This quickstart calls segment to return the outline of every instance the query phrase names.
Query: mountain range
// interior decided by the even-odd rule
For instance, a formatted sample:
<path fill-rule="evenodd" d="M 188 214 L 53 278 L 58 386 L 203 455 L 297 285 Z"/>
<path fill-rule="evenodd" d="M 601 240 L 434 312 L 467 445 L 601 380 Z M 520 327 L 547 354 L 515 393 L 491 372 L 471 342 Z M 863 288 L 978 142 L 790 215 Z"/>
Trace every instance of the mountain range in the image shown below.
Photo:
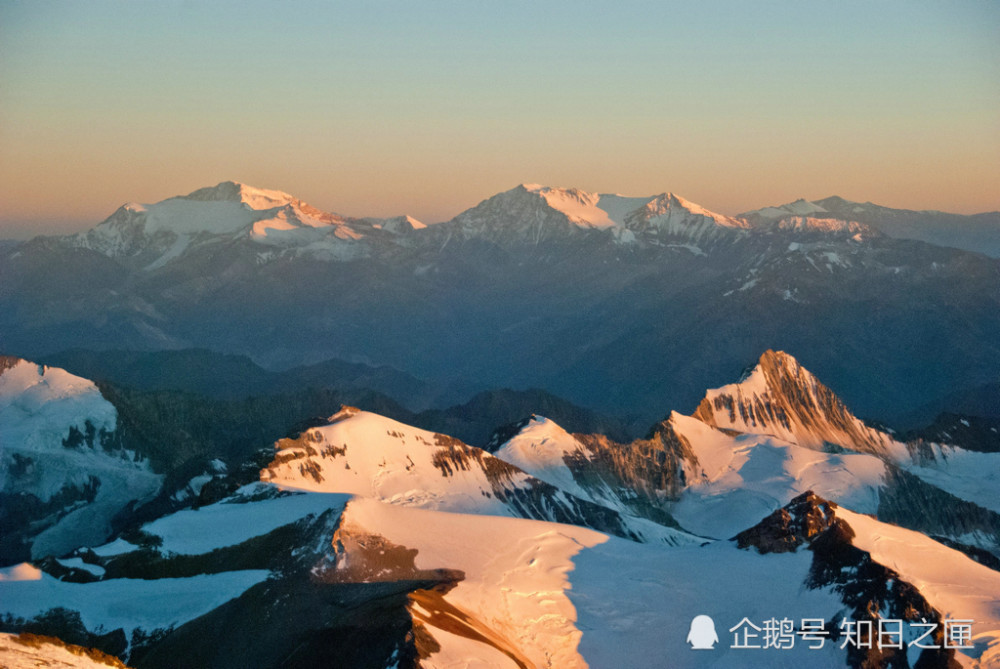
<path fill-rule="evenodd" d="M 735 382 L 703 392 L 701 401 L 689 416 L 678 411 L 653 424 L 644 438 L 620 442 L 598 433 L 570 433 L 542 414 L 499 427 L 485 448 L 349 406 L 238 460 L 214 460 L 182 487 L 125 424 L 130 407 L 92 383 L 59 369 L 7 357 L 0 374 L 0 428 L 6 501 L 16 494 L 45 505 L 41 535 L 23 531 L 32 559 L 0 568 L 0 659 L 30 643 L 53 654 L 68 643 L 96 649 L 135 666 L 501 667 L 705 666 L 989 667 L 1000 661 L 1000 499 L 995 494 L 1000 453 L 970 450 L 946 441 L 908 440 L 863 422 L 816 376 L 788 353 L 768 350 Z M 713 618 L 718 638 L 710 651 L 690 650 L 689 625 L 697 614 Z M 881 644 L 850 643 L 852 624 L 898 624 L 897 638 L 887 626 Z M 741 647 L 740 639 L 761 642 L 769 619 L 789 621 L 770 637 L 774 645 Z M 943 629 L 964 620 L 970 624 L 967 637 L 945 638 Z M 155 495 L 170 494 L 178 504 L 150 514 Z M 751 624 L 762 634 L 753 638 L 734 631 Z M 80 504 L 74 490 L 104 504 Z M 66 461 L 77 466 L 52 469 L 48 463 Z M 930 631 L 924 644 L 915 644 L 921 630 Z"/>
<path fill-rule="evenodd" d="M 0 249 L 0 350 L 39 361 L 73 350 L 163 351 L 196 348 L 248 357 L 274 372 L 333 360 L 382 370 L 379 389 L 414 411 L 443 407 L 493 387 L 538 388 L 587 407 L 647 425 L 667 406 L 695 407 L 700 389 L 734 377 L 766 348 L 786 349 L 823 376 L 861 415 L 906 427 L 933 419 L 923 408 L 951 409 L 948 398 L 977 393 L 1000 376 L 1000 260 L 969 229 L 996 239 L 996 213 L 970 217 L 896 210 L 832 198 L 772 207 L 734 217 L 719 215 L 671 193 L 636 198 L 525 184 L 492 197 L 447 222 L 426 225 L 412 218 L 354 218 L 323 212 L 288 194 L 228 182 L 153 204 L 126 204 L 95 228 L 75 235 L 39 238 Z"/>

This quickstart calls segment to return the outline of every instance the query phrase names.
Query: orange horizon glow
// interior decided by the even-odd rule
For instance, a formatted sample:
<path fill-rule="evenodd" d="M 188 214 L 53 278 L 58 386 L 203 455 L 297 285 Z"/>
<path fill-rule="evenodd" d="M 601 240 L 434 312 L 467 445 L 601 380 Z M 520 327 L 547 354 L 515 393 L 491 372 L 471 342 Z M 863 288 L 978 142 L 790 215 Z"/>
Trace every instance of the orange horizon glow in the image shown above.
<path fill-rule="evenodd" d="M 18 3 L 0 7 L 0 238 L 89 229 L 127 201 L 150 203 L 229 180 L 288 192 L 321 209 L 351 216 L 411 216 L 430 223 L 449 219 L 484 199 L 524 182 L 641 196 L 670 191 L 726 216 L 804 198 L 839 197 L 896 208 L 970 214 L 1000 210 L 1000 4 L 969 0 L 938 6 L 895 1 L 814 6 L 782 0 L 762 9 L 732 0 L 710 9 L 694 3 L 672 3 L 667 8 L 626 1 L 609 13 L 562 2 L 536 6 L 417 6 L 390 3 L 392 11 L 304 2 L 277 16 L 261 1 L 235 13 L 224 3 L 150 5 L 98 0 L 92 3 Z"/>

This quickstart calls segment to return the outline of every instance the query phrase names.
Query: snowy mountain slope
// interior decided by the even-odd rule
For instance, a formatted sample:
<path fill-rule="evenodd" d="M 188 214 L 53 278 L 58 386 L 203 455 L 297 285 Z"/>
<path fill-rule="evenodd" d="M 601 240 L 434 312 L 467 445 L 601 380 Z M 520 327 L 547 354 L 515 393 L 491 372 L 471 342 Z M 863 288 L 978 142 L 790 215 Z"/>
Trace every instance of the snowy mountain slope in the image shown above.
<path fill-rule="evenodd" d="M 1000 516 L 995 512 L 996 494 L 989 485 L 989 476 L 970 474 L 964 476 L 933 470 L 932 476 L 925 476 L 926 469 L 902 469 L 895 463 L 870 454 L 847 451 L 823 452 L 763 435 L 728 433 L 708 426 L 693 418 L 672 414 L 676 432 L 689 443 L 697 460 L 687 466 L 689 484 L 669 510 L 683 526 L 696 533 L 722 538 L 729 537 L 757 518 L 787 504 L 791 499 L 809 490 L 848 509 L 927 534 L 1000 553 Z M 965 494 L 972 489 L 980 494 Z M 937 485 L 944 480 L 948 487 Z"/>
<path fill-rule="evenodd" d="M 884 666 L 872 651 L 850 654 L 832 637 L 817 651 L 795 634 L 803 619 L 818 619 L 832 631 L 842 619 L 864 620 L 870 611 L 909 621 L 972 618 L 977 648 L 965 650 L 968 666 L 987 666 L 1000 631 L 1000 575 L 929 539 L 839 508 L 809 493 L 800 496 L 731 540 L 684 546 L 639 544 L 584 528 L 543 521 L 427 510 L 367 498 L 309 492 L 290 494 L 264 482 L 244 489 L 232 498 L 198 511 L 184 511 L 144 526 L 137 538 L 146 548 L 122 542 L 79 554 L 91 567 L 84 582 L 66 582 L 27 564 L 4 571 L 0 584 L 0 614 L 31 617 L 57 604 L 80 613 L 84 630 L 122 630 L 122 654 L 136 666 L 175 666 L 178 657 L 215 666 L 244 666 L 251 656 L 258 666 L 277 666 L 294 652 L 333 654 L 349 666 L 499 667 L 656 666 L 669 656 L 671 666 L 858 666 L 865 660 Z M 757 650 L 734 649 L 731 631 L 744 617 L 760 626 L 771 617 L 793 620 L 793 648 Z M 720 640 L 712 652 L 691 651 L 685 641 L 693 616 L 712 615 Z M 350 637 L 333 634 L 343 624 L 354 630 Z M 166 595 L 169 606 L 148 606 Z M 320 644 L 311 630 L 327 630 Z M 368 648 L 364 663 L 353 652 Z M 910 650 L 908 667 L 920 653 Z M 79 581 L 83 573 L 63 577 Z"/>
<path fill-rule="evenodd" d="M 325 427 L 311 428 L 294 439 L 280 440 L 274 460 L 261 474 L 261 479 L 292 489 L 356 494 L 397 505 L 457 512 L 521 517 L 579 524 L 637 540 L 676 543 L 696 543 L 700 540 L 678 529 L 667 513 L 652 521 L 627 514 L 619 506 L 609 508 L 537 478 L 488 453 L 447 436 L 414 428 L 378 415 L 344 407 Z"/>
<path fill-rule="evenodd" d="M 552 421 L 536 417 L 525 423 L 522 429 L 495 451 L 495 455 L 542 479 L 602 505 L 633 513 L 650 512 L 649 507 L 667 512 L 677 518 L 681 526 L 699 535 L 726 539 L 808 490 L 865 513 L 877 512 L 880 488 L 884 485 L 887 464 L 875 456 L 851 453 L 839 454 L 823 453 L 771 437 L 747 434 L 736 436 L 675 412 L 656 428 L 653 438 L 622 445 L 593 435 L 570 435 Z M 651 450 L 642 448 L 659 440 L 662 447 Z"/>
<path fill-rule="evenodd" d="M 491 197 L 439 228 L 467 239 L 483 239 L 497 243 L 537 243 L 579 236 L 584 231 L 597 230 L 608 233 L 606 239 L 621 243 L 634 243 L 640 240 L 658 245 L 665 240 L 676 238 L 696 242 L 717 236 L 720 230 L 734 230 L 747 227 L 744 222 L 714 213 L 671 193 L 647 197 L 630 197 L 614 194 L 595 194 L 572 188 L 568 189 L 529 184 L 523 184 L 515 188 Z"/>
<path fill-rule="evenodd" d="M 535 415 L 523 422 L 514 436 L 500 446 L 493 454 L 498 458 L 518 467 L 539 479 L 568 491 L 580 497 L 589 497 L 589 493 L 575 481 L 573 472 L 566 464 L 566 457 L 583 450 L 583 445 L 561 427 L 547 418 Z"/>
<path fill-rule="evenodd" d="M 813 554 L 806 586 L 812 589 L 829 589 L 840 597 L 844 606 L 839 614 L 857 621 L 886 619 L 903 621 L 902 639 L 914 640 L 918 623 L 937 622 L 933 635 L 937 649 L 923 650 L 911 644 L 898 650 L 874 643 L 848 645 L 848 659 L 850 666 L 884 666 L 889 662 L 899 662 L 903 653 L 910 664 L 929 661 L 948 667 L 949 647 L 961 646 L 956 655 L 963 665 L 989 667 L 995 662 L 1000 634 L 997 615 L 1000 610 L 1000 574 L 927 537 L 847 511 L 809 492 L 801 496 L 736 537 L 737 546 L 763 554 L 796 552 L 805 544 Z M 969 639 L 942 645 L 947 620 L 965 621 L 970 627 Z"/>
<path fill-rule="evenodd" d="M 996 651 L 1000 653 L 1000 574 L 933 540 L 920 533 L 879 522 L 866 515 L 843 508 L 837 508 L 836 515 L 847 523 L 855 533 L 852 542 L 859 549 L 869 552 L 874 560 L 898 572 L 903 579 L 915 586 L 931 605 L 948 618 L 972 618 L 980 627 L 980 633 L 989 636 Z"/>
<path fill-rule="evenodd" d="M 307 587 L 315 593 L 290 598 L 294 618 L 317 610 L 311 596 L 335 596 L 340 612 L 313 625 L 333 624 L 338 615 L 353 629 L 376 621 L 359 619 L 355 592 L 384 601 L 389 587 L 409 594 L 404 607 L 412 629 L 405 642 L 425 656 L 420 666 L 451 666 L 450 661 L 475 661 L 487 666 L 586 666 L 574 651 L 580 635 L 573 626 L 574 612 L 564 592 L 573 556 L 583 546 L 606 540 L 607 536 L 588 529 L 540 521 L 428 511 L 356 497 L 344 506 L 345 496 L 311 492 L 286 495 L 269 483 L 246 488 L 232 499 L 195 511 L 180 512 L 143 527 L 143 541 L 160 536 L 163 544 L 152 549 L 126 545 L 81 553 L 97 581 L 64 583 L 28 564 L 4 571 L 0 580 L 0 614 L 29 619 L 57 605 L 80 613 L 83 630 L 120 630 L 130 645 L 122 651 L 136 666 L 161 666 L 167 649 L 184 640 L 184 657 L 205 657 L 206 647 L 226 644 L 199 631 L 213 619 L 229 619 L 237 609 L 267 618 L 296 588 Z M 271 650 L 260 653 L 262 638 L 247 640 L 266 667 Z M 282 653 L 295 652 L 296 631 L 289 642 L 279 644 Z M 240 554 L 252 569 L 234 570 L 233 559 Z M 239 659 L 227 659 L 212 666 L 239 666 Z M 171 564 L 183 577 L 163 578 Z M 216 574 L 190 575 L 191 569 L 219 570 Z M 170 605 L 154 606 L 155 597 L 170 597 Z M 355 603 L 344 611 L 344 597 Z M 196 620 L 209 606 L 213 613 Z M 212 529 L 225 535 L 213 540 Z M 258 568 L 271 563 L 270 572 Z M 407 650 L 397 646 L 394 655 Z"/>
<path fill-rule="evenodd" d="M 267 666 L 271 652 L 282 659 L 305 647 L 314 630 L 341 625 L 329 616 L 310 623 L 302 619 L 304 612 L 314 616 L 323 597 L 343 598 L 344 591 L 326 592 L 318 581 L 313 595 L 300 591 L 295 616 L 268 626 L 280 640 L 250 626 L 231 627 L 220 637 L 217 629 L 206 636 L 203 629 L 235 609 L 256 617 L 265 616 L 296 590 L 309 589 L 310 569 L 331 550 L 330 542 L 348 496 L 317 493 L 288 493 L 266 483 L 247 486 L 219 503 L 194 511 L 182 511 L 149 524 L 134 532 L 132 543 L 119 539 L 107 546 L 79 550 L 72 559 L 40 561 L 42 569 L 26 564 L 0 571 L 0 618 L 7 627 L 45 629 L 48 633 L 80 640 L 126 659 L 135 666 L 177 666 L 179 656 L 187 666 L 247 666 L 254 655 Z M 384 598 L 386 593 L 371 592 L 365 597 Z M 239 637 L 237 630 L 246 629 L 250 638 Z M 241 651 L 229 647 L 224 639 L 231 639 Z"/>
<path fill-rule="evenodd" d="M 8 563 L 18 557 L 57 555 L 81 545 L 100 543 L 109 535 L 111 518 L 132 502 L 142 502 L 156 494 L 163 478 L 150 470 L 149 463 L 121 447 L 116 438 L 117 418 L 115 408 L 105 400 L 92 382 L 56 368 L 46 367 L 15 358 L 0 357 L 0 524 L 4 535 L 0 542 L 3 558 Z"/>
<path fill-rule="evenodd" d="M 169 555 L 199 555 L 223 548 L 239 545 L 309 516 L 317 516 L 329 510 L 340 512 L 351 496 L 344 494 L 298 494 L 278 495 L 265 484 L 252 484 L 238 490 L 223 503 L 218 503 L 192 510 L 181 510 L 142 526 L 143 534 L 157 538 L 157 548 L 161 553 Z"/>
<path fill-rule="evenodd" d="M 768 352 L 743 382 L 709 392 L 693 418 L 674 413 L 656 426 L 647 439 L 621 444 L 598 435 L 570 435 L 552 421 L 535 416 L 494 442 L 495 455 L 584 499 L 627 513 L 657 519 L 656 512 L 665 512 L 694 534 L 725 539 L 809 490 L 844 507 L 935 536 L 996 553 L 1000 552 L 1000 528 L 995 481 L 998 461 L 996 454 L 971 452 L 941 444 L 903 444 L 855 419 L 839 399 L 787 354 Z"/>
<path fill-rule="evenodd" d="M 216 608 L 268 577 L 266 570 L 244 570 L 176 578 L 142 579 L 110 579 L 87 583 L 65 582 L 35 568 L 34 577 L 15 580 L 0 579 L 3 612 L 8 616 L 29 620 L 43 615 L 53 609 L 61 608 L 78 613 L 81 627 L 89 632 L 122 630 L 122 639 L 130 644 L 136 630 L 149 632 L 173 627 L 196 618 Z M 0 576 L 8 576 L 15 568 L 0 569 Z"/>
<path fill-rule="evenodd" d="M 835 196 L 811 202 L 803 199 L 775 207 L 767 207 L 738 215 L 755 224 L 779 221 L 794 216 L 807 216 L 857 222 L 871 226 L 892 237 L 918 240 L 942 246 L 949 246 L 1000 258 L 1000 212 L 992 212 L 973 215 L 958 215 L 935 211 L 915 211 L 889 208 L 868 202 L 864 203 L 854 202 Z"/>
<path fill-rule="evenodd" d="M 850 451 L 874 455 L 914 475 L 949 494 L 995 512 L 1000 512 L 1000 500 L 996 494 L 997 472 L 1000 467 L 1000 454 L 975 452 L 944 444 L 923 442 L 901 443 L 890 434 L 870 427 L 854 416 L 838 397 L 792 357 L 782 352 L 767 351 L 762 355 L 758 364 L 741 382 L 708 391 L 693 416 L 712 427 L 748 434 L 768 435 L 808 448 L 829 452 Z"/>
<path fill-rule="evenodd" d="M 625 444 L 620 444 L 602 435 L 570 435 L 549 419 L 535 417 L 523 422 L 518 430 L 503 444 L 495 444 L 497 457 L 516 464 L 535 476 L 565 486 L 579 496 L 606 507 L 659 522 L 671 522 L 670 504 L 682 491 L 690 474 L 688 466 L 694 459 L 690 444 L 674 431 L 672 423 L 665 421 L 655 426 L 648 437 Z"/>
<path fill-rule="evenodd" d="M 995 610 L 1000 601 L 1000 575 L 919 534 L 914 539 L 917 550 L 910 556 L 895 540 L 910 541 L 906 531 L 841 510 L 812 495 L 801 495 L 783 510 L 792 525 L 783 527 L 763 521 L 746 533 L 744 543 L 724 542 L 676 548 L 634 544 L 582 530 L 517 519 L 491 518 L 488 526 L 464 515 L 388 506 L 370 499 L 349 502 L 343 523 L 358 534 L 375 533 L 393 545 L 416 549 L 414 567 L 425 570 L 457 569 L 465 576 L 440 596 L 421 592 L 411 594 L 411 610 L 438 647 L 424 658 L 423 666 L 462 666 L 474 656 L 488 666 L 658 666 L 668 657 L 671 666 L 853 666 L 866 659 L 881 667 L 877 652 L 848 654 L 840 641 L 827 640 L 821 651 L 811 650 L 800 637 L 791 649 L 743 650 L 733 647 L 732 628 L 745 617 L 760 624 L 771 617 L 791 619 L 797 631 L 802 619 L 820 619 L 835 630 L 842 619 L 865 620 L 869 610 L 913 623 L 974 616 L 973 632 L 979 644 L 991 643 L 999 632 Z M 684 644 L 692 617 L 706 613 L 714 618 L 721 642 L 712 654 L 693 652 Z M 790 539 L 800 526 L 811 528 L 792 541 L 810 550 L 775 550 L 771 542 Z M 990 665 L 984 646 L 965 650 L 969 664 L 977 658 Z M 952 653 L 929 650 L 923 661 L 941 661 Z M 953 565 L 950 579 L 932 565 Z M 920 649 L 908 651 L 909 667 L 919 659 Z M 351 565 L 349 547 L 344 562 Z"/>
<path fill-rule="evenodd" d="M 709 427 L 695 419 L 674 413 L 671 418 L 677 432 L 691 444 L 696 460 L 689 466 L 688 485 L 670 510 L 695 532 L 718 538 L 728 538 L 807 491 L 812 490 L 818 495 L 859 512 L 873 514 L 878 512 L 881 488 L 885 483 L 886 463 L 873 455 L 850 453 L 823 453 L 770 437 L 748 434 L 735 436 Z"/>
<path fill-rule="evenodd" d="M 716 542 L 703 547 L 678 548 L 666 554 L 643 545 L 634 550 L 614 537 L 576 555 L 567 594 L 576 610 L 577 626 L 582 634 L 578 650 L 592 668 L 617 666 L 694 668 L 703 667 L 809 667 L 835 669 L 847 666 L 839 643 L 826 642 L 822 648 L 813 651 L 798 637 L 792 649 L 734 649 L 734 629 L 744 617 L 761 628 L 765 620 L 788 618 L 799 630 L 802 619 L 835 620 L 842 605 L 835 593 L 803 587 L 812 563 L 808 551 L 781 555 L 762 555 L 739 549 L 729 541 Z M 693 650 L 686 640 L 696 615 L 710 615 L 719 640 L 711 650 Z M 762 636 L 752 643 L 761 646 Z"/>
<path fill-rule="evenodd" d="M 740 432 L 774 436 L 787 441 L 818 450 L 826 448 L 842 448 L 900 460 L 909 454 L 886 434 L 870 428 L 853 416 L 835 394 L 785 352 L 766 351 L 758 363 L 740 382 L 708 391 L 693 416 L 710 426 Z"/>
<path fill-rule="evenodd" d="M 919 451 L 913 462 L 904 464 L 906 470 L 924 480 L 962 499 L 968 500 L 1000 514 L 1000 500 L 997 494 L 1000 484 L 1000 453 L 979 453 L 944 444 L 933 443 L 925 445 L 924 449 Z"/>
<path fill-rule="evenodd" d="M 732 241 L 741 237 L 747 227 L 744 221 L 717 214 L 672 193 L 663 193 L 652 198 L 643 206 L 625 216 L 625 227 L 638 238 L 653 244 L 662 244 L 673 241 L 698 245 L 710 244 L 716 241 Z M 702 248 L 693 245 L 689 250 L 696 255 L 703 254 Z"/>
<path fill-rule="evenodd" d="M 474 516 L 417 509 L 360 499 L 350 502 L 344 515 L 352 531 L 375 533 L 394 543 L 415 550 L 415 567 L 426 570 L 446 568 L 460 571 L 463 576 L 452 589 L 442 593 L 421 590 L 411 596 L 410 611 L 438 646 L 420 664 L 425 667 L 467 666 L 468 661 L 484 667 L 542 666 L 587 667 L 575 650 L 581 635 L 574 625 L 574 608 L 566 596 L 567 575 L 573 568 L 573 558 L 580 550 L 607 540 L 607 536 L 587 529 L 538 521 L 495 517 L 484 519 Z"/>
<path fill-rule="evenodd" d="M 117 658 L 83 647 L 66 643 L 54 638 L 28 634 L 17 635 L 0 633 L 0 665 L 7 669 L 35 669 L 39 667 L 48 667 L 55 669 L 128 669 Z"/>
<path fill-rule="evenodd" d="M 803 216 L 791 215 L 773 221 L 767 220 L 758 222 L 753 225 L 754 229 L 774 233 L 791 232 L 798 233 L 800 237 L 812 233 L 816 236 L 831 237 L 840 237 L 858 242 L 879 236 L 880 232 L 868 225 L 854 221 L 846 221 L 834 218 L 825 218 L 817 216 Z"/>
<path fill-rule="evenodd" d="M 128 203 L 92 230 L 68 238 L 70 245 L 97 251 L 148 271 L 156 270 L 181 257 L 196 247 L 243 241 L 255 242 L 263 258 L 286 249 L 320 258 L 340 260 L 366 255 L 368 250 L 355 243 L 370 235 L 400 234 L 426 226 L 408 216 L 391 219 L 352 219 L 322 211 L 286 193 L 252 187 L 241 183 L 229 181 L 153 204 Z"/>

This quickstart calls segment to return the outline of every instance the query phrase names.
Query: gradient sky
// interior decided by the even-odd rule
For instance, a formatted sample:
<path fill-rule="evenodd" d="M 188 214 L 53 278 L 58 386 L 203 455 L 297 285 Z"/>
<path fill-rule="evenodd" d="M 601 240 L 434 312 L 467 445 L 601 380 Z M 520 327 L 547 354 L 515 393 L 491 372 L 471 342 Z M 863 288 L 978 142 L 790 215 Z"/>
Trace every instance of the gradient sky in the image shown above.
<path fill-rule="evenodd" d="M 445 219 L 495 193 L 525 181 L 642 196 L 670 190 L 723 214 L 831 194 L 890 206 L 970 213 L 1000 209 L 1000 3 L 994 0 L 607 2 L 426 2 L 24 1 L 0 0 L 0 238 L 91 228 L 125 201 L 152 202 L 229 179 L 285 190 L 323 209 L 350 215 L 412 215 L 429 222 Z"/>

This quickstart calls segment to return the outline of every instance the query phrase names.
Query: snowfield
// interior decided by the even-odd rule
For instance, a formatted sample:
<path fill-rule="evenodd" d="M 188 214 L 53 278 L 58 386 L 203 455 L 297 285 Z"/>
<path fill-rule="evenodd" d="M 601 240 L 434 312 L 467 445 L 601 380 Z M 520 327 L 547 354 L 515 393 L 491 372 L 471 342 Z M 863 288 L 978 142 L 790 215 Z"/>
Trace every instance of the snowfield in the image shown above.
<path fill-rule="evenodd" d="M 80 546 L 98 544 L 107 538 L 112 517 L 133 500 L 140 502 L 153 498 L 164 479 L 151 470 L 148 463 L 127 450 L 106 451 L 99 442 L 102 431 L 109 433 L 116 429 L 117 415 L 114 406 L 104 399 L 94 383 L 60 369 L 9 358 L 10 366 L 0 369 L 0 493 L 32 495 L 44 503 L 66 489 L 87 490 L 97 485 L 95 496 L 90 503 L 78 502 L 48 527 L 42 525 L 32 544 L 32 556 L 59 555 Z M 75 434 L 80 443 L 68 446 Z M 89 434 L 93 444 L 84 442 Z"/>
<path fill-rule="evenodd" d="M 5 669 L 37 669 L 42 666 L 51 669 L 105 669 L 125 666 L 112 660 L 99 659 L 96 655 L 88 654 L 86 649 L 39 637 L 17 635 L 0 633 L 0 665 Z"/>

